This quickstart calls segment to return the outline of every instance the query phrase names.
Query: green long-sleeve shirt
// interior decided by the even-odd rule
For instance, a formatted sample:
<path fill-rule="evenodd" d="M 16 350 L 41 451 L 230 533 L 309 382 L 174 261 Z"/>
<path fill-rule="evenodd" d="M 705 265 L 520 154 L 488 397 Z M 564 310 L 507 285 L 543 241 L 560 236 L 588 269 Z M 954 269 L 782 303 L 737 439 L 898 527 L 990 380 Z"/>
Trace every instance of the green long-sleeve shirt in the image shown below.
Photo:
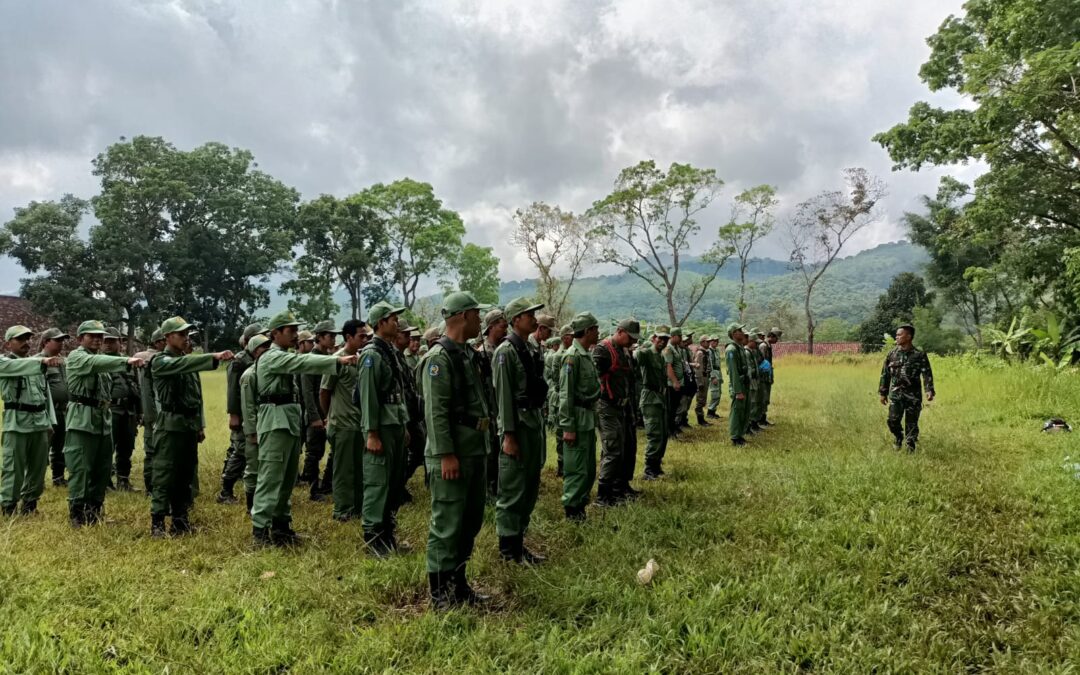
<path fill-rule="evenodd" d="M 66 360 L 67 383 L 70 397 L 81 397 L 104 403 L 110 401 L 111 379 L 108 373 L 120 373 L 129 371 L 128 358 L 123 356 L 94 353 L 81 346 L 69 354 Z M 89 406 L 71 400 L 68 406 L 66 418 L 67 429 L 99 434 L 111 433 L 112 414 L 106 405 Z"/>
<path fill-rule="evenodd" d="M 637 365 L 642 386 L 639 402 L 641 406 L 650 405 L 665 404 L 665 388 L 668 381 L 664 357 L 661 351 L 656 349 L 656 345 L 651 344 L 646 347 L 639 348 L 635 353 L 635 360 Z"/>
<path fill-rule="evenodd" d="M 464 414 L 476 420 L 487 419 L 489 424 L 491 415 L 481 381 L 481 376 L 473 350 L 463 343 L 456 346 L 463 354 L 463 368 L 455 368 L 444 346 L 437 344 L 427 352 L 421 364 L 421 387 L 423 393 L 427 434 L 425 456 L 437 458 L 452 454 L 459 457 L 482 456 L 488 452 L 489 431 L 473 425 L 462 424 L 459 415 Z M 463 378 L 463 382 L 454 378 Z"/>
<path fill-rule="evenodd" d="M 258 434 L 258 410 L 255 372 L 254 368 L 249 367 L 241 373 L 237 387 L 240 398 L 240 410 L 242 429 L 246 437 Z"/>
<path fill-rule="evenodd" d="M 287 430 L 291 435 L 299 436 L 301 432 L 301 409 L 295 375 L 306 373 L 326 375 L 336 373 L 338 369 L 337 357 L 327 355 L 303 354 L 288 351 L 274 343 L 255 363 L 258 398 L 259 402 L 257 428 L 259 435 L 274 430 Z M 265 399 L 272 396 L 282 398 L 280 403 L 274 403 Z M 286 402 L 289 397 L 292 402 Z"/>
<path fill-rule="evenodd" d="M 226 367 L 226 412 L 230 415 L 243 415 L 243 409 L 239 382 L 242 375 L 255 361 L 248 351 L 241 351 Z"/>
<path fill-rule="evenodd" d="M 492 365 L 499 434 L 517 432 L 519 425 L 532 429 L 542 429 L 544 424 L 542 408 L 524 409 L 521 405 L 527 397 L 527 383 L 526 366 L 522 362 L 512 343 L 508 340 L 498 346 L 495 351 Z M 542 371 L 541 359 L 529 345 L 527 349 L 536 369 Z M 542 378 L 542 372 L 537 372 L 536 376 Z"/>
<path fill-rule="evenodd" d="M 63 415 L 66 411 L 66 407 L 68 402 L 68 393 L 66 379 L 66 370 L 64 364 L 46 368 L 46 378 L 50 391 L 52 403 L 56 411 L 57 416 Z M 36 357 L 42 359 L 49 358 L 49 355 L 42 351 Z"/>
<path fill-rule="evenodd" d="M 565 432 L 587 431 L 595 428 L 595 403 L 601 394 L 600 381 L 593 361 L 589 353 L 576 339 L 564 353 L 560 367 L 558 405 L 558 427 Z"/>
<path fill-rule="evenodd" d="M 201 384 L 199 372 L 216 369 L 220 362 L 211 354 L 185 354 L 170 347 L 153 357 L 150 364 L 157 410 L 154 426 L 156 430 L 169 431 L 197 431 L 206 427 Z"/>
<path fill-rule="evenodd" d="M 3 413 L 3 431 L 14 433 L 29 433 L 49 430 L 56 422 L 55 413 L 50 390 L 46 378 L 46 367 L 39 358 L 19 358 L 9 353 L 0 360 L 3 366 L 0 370 L 0 394 L 5 405 Z M 43 408 L 36 412 L 15 409 L 10 404 L 18 404 Z"/>
<path fill-rule="evenodd" d="M 669 343 L 662 352 L 663 359 L 665 364 L 665 379 L 667 379 L 667 386 L 674 387 L 673 383 L 666 376 L 666 365 L 671 365 L 676 379 L 681 385 L 684 381 L 685 365 L 685 360 L 680 347 Z"/>
<path fill-rule="evenodd" d="M 729 343 L 725 350 L 725 361 L 727 366 L 729 387 L 729 391 L 732 398 L 739 394 L 749 394 L 749 374 L 745 348 L 734 343 Z"/>
<path fill-rule="evenodd" d="M 331 400 L 328 417 L 328 429 L 343 430 L 357 431 L 362 430 L 362 417 L 360 407 L 354 402 L 353 397 L 357 381 L 357 366 L 345 366 L 340 369 L 338 373 L 330 375 L 324 375 L 321 380 L 320 389 L 331 392 Z M 349 355 L 344 348 L 336 352 L 335 356 L 345 356 Z"/>
<path fill-rule="evenodd" d="M 359 362 L 358 387 L 363 430 L 368 433 L 379 430 L 382 426 L 406 425 L 408 418 L 403 379 L 404 373 L 398 378 L 394 378 L 394 371 L 389 359 L 394 359 L 393 347 L 377 335 L 361 352 Z"/>

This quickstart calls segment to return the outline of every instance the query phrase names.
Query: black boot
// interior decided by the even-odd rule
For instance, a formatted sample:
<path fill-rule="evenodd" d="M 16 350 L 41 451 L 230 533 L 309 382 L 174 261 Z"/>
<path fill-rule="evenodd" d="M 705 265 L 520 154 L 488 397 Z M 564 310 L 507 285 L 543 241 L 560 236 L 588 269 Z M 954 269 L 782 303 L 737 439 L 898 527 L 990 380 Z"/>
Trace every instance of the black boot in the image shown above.
<path fill-rule="evenodd" d="M 253 545 L 257 548 L 261 548 L 271 546 L 273 543 L 270 532 L 270 528 L 265 528 L 253 527 Z"/>
<path fill-rule="evenodd" d="M 155 539 L 160 539 L 166 537 L 166 526 L 165 521 L 167 517 L 163 514 L 151 514 L 151 537 Z"/>
<path fill-rule="evenodd" d="M 705 419 L 704 415 L 700 414 L 697 417 L 697 422 L 698 426 L 711 426 Z"/>
<path fill-rule="evenodd" d="M 293 530 L 289 521 L 284 519 L 273 519 L 270 534 L 271 539 L 274 544 L 281 547 L 288 547 L 297 546 L 302 543 L 303 537 Z"/>
<path fill-rule="evenodd" d="M 602 486 L 598 486 L 598 492 L 596 502 L 597 506 L 604 507 L 612 507 L 617 505 L 618 501 L 610 485 L 606 485 Z"/>
<path fill-rule="evenodd" d="M 188 534 L 192 532 L 192 527 L 188 518 L 188 514 L 185 512 L 178 514 L 174 514 L 172 519 L 171 534 L 175 536 L 180 536 Z"/>
<path fill-rule="evenodd" d="M 746 445 L 746 440 L 742 437 L 738 437 L 734 439 L 732 439 L 732 444 L 736 446 L 741 446 Z"/>
<path fill-rule="evenodd" d="M 586 519 L 586 512 L 584 506 L 578 507 L 572 507 L 568 506 L 563 508 L 567 519 L 572 522 L 584 522 Z"/>
<path fill-rule="evenodd" d="M 117 478 L 117 490 L 123 492 L 138 492 L 138 490 L 132 486 L 129 477 L 125 476 Z"/>
<path fill-rule="evenodd" d="M 463 603 L 471 605 L 477 605 L 482 604 L 488 601 L 491 597 L 476 592 L 467 582 L 464 563 L 454 573 L 453 584 L 454 595 L 457 601 Z"/>
<path fill-rule="evenodd" d="M 14 516 L 16 512 L 17 507 L 16 503 L 0 505 L 0 510 L 4 516 Z"/>
<path fill-rule="evenodd" d="M 223 480 L 222 486 L 220 491 L 216 498 L 217 503 L 222 504 L 233 504 L 237 503 L 237 499 L 234 497 L 233 490 L 236 480 Z"/>
<path fill-rule="evenodd" d="M 713 418 L 718 419 L 721 417 L 714 411 L 709 411 L 706 416 L 709 418 Z"/>
<path fill-rule="evenodd" d="M 629 483 L 623 485 L 621 492 L 621 497 L 623 501 L 635 501 L 641 497 L 641 492 L 631 487 Z"/>
<path fill-rule="evenodd" d="M 69 517 L 71 526 L 77 529 L 86 524 L 85 517 L 86 512 L 85 507 L 82 503 L 73 502 L 69 502 Z"/>
<path fill-rule="evenodd" d="M 894 437 L 894 441 L 893 445 L 895 450 L 900 450 L 903 444 L 903 437 L 899 436 Z"/>
<path fill-rule="evenodd" d="M 365 530 L 364 539 L 372 554 L 379 558 L 386 558 L 392 553 L 392 549 L 389 547 L 382 528 L 372 530 Z"/>
<path fill-rule="evenodd" d="M 509 562 L 521 563 L 523 561 L 522 544 L 522 538 L 517 536 L 499 536 L 499 549 L 502 560 Z"/>
<path fill-rule="evenodd" d="M 759 424 L 755 421 L 750 423 L 750 429 L 754 431 L 755 433 L 761 431 L 762 429 Z"/>
<path fill-rule="evenodd" d="M 245 492 L 246 503 L 247 507 L 247 513 L 250 515 L 253 509 L 254 493 L 252 492 Z"/>
<path fill-rule="evenodd" d="M 103 504 L 95 503 L 87 503 L 84 508 L 84 523 L 88 525 L 93 525 L 103 521 Z"/>
<path fill-rule="evenodd" d="M 455 603 L 455 599 L 453 589 L 453 572 L 436 572 L 428 574 L 429 580 L 431 603 L 432 608 L 437 611 L 445 611 L 451 609 Z"/>
<path fill-rule="evenodd" d="M 61 475 L 52 479 L 52 483 L 54 487 L 63 487 L 68 485 L 67 479 Z"/>
<path fill-rule="evenodd" d="M 29 501 L 23 501 L 19 514 L 27 516 L 35 514 L 37 510 L 37 500 L 31 500 Z"/>

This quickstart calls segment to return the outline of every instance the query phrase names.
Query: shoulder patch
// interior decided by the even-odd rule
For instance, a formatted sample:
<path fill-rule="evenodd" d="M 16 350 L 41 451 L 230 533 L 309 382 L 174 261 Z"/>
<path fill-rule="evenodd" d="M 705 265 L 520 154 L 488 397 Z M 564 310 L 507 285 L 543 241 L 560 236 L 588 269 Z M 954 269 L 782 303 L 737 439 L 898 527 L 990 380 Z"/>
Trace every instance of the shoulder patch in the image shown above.
<path fill-rule="evenodd" d="M 374 360 L 371 355 L 367 355 L 364 359 L 362 363 L 363 367 L 371 368 L 374 364 Z"/>
<path fill-rule="evenodd" d="M 439 376 L 440 372 L 440 366 L 436 363 L 431 363 L 430 368 L 429 366 L 428 372 L 429 376 L 433 378 Z"/>

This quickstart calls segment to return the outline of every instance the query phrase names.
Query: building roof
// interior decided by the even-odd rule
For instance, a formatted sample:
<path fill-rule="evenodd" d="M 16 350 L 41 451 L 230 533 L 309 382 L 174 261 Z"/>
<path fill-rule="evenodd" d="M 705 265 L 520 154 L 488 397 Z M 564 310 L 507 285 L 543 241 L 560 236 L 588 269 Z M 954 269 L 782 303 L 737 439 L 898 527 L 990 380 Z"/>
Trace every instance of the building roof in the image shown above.
<path fill-rule="evenodd" d="M 14 325 L 24 325 L 38 333 L 50 327 L 49 320 L 34 311 L 30 302 L 21 296 L 0 295 L 0 331 Z"/>

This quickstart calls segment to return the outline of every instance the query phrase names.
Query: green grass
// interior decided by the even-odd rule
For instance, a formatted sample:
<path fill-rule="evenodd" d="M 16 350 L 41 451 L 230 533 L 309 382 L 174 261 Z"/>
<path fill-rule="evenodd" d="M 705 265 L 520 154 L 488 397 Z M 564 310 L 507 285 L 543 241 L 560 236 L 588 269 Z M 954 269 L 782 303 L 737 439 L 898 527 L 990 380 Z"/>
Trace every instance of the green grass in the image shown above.
<path fill-rule="evenodd" d="M 939 399 L 924 412 L 919 455 L 892 452 L 876 390 L 878 360 L 813 361 L 791 357 L 779 363 L 773 410 L 778 426 L 739 450 L 728 445 L 724 428 L 699 429 L 669 451 L 666 480 L 645 485 L 645 498 L 633 506 L 597 512 L 581 527 L 563 522 L 551 458 L 530 540 L 550 558 L 542 568 L 523 569 L 498 562 L 491 512 L 481 534 L 470 574 L 497 599 L 488 611 L 427 612 L 423 556 L 428 514 L 426 491 L 417 477 L 411 486 L 419 501 L 401 511 L 402 530 L 415 552 L 382 562 L 365 555 L 359 525 L 332 523 L 329 505 L 311 503 L 297 490 L 294 508 L 297 529 L 314 538 L 300 552 L 253 551 L 243 507 L 213 504 L 226 437 L 223 407 L 224 382 L 216 373 L 205 380 L 211 428 L 201 458 L 202 493 L 195 514 L 198 536 L 151 541 L 146 496 L 109 494 L 106 525 L 73 532 L 66 524 L 63 489 L 47 488 L 38 517 L 0 522 L 0 672 L 264 672 L 357 671 L 671 672 L 913 671 L 1065 671 L 1080 661 L 1080 484 L 1062 464 L 1080 461 L 1080 436 L 1040 434 L 1045 417 L 1074 415 L 1080 401 L 1080 379 L 1018 368 L 987 369 L 959 359 L 935 360 Z M 651 587 L 638 586 L 634 574 L 651 557 L 662 567 Z"/>

